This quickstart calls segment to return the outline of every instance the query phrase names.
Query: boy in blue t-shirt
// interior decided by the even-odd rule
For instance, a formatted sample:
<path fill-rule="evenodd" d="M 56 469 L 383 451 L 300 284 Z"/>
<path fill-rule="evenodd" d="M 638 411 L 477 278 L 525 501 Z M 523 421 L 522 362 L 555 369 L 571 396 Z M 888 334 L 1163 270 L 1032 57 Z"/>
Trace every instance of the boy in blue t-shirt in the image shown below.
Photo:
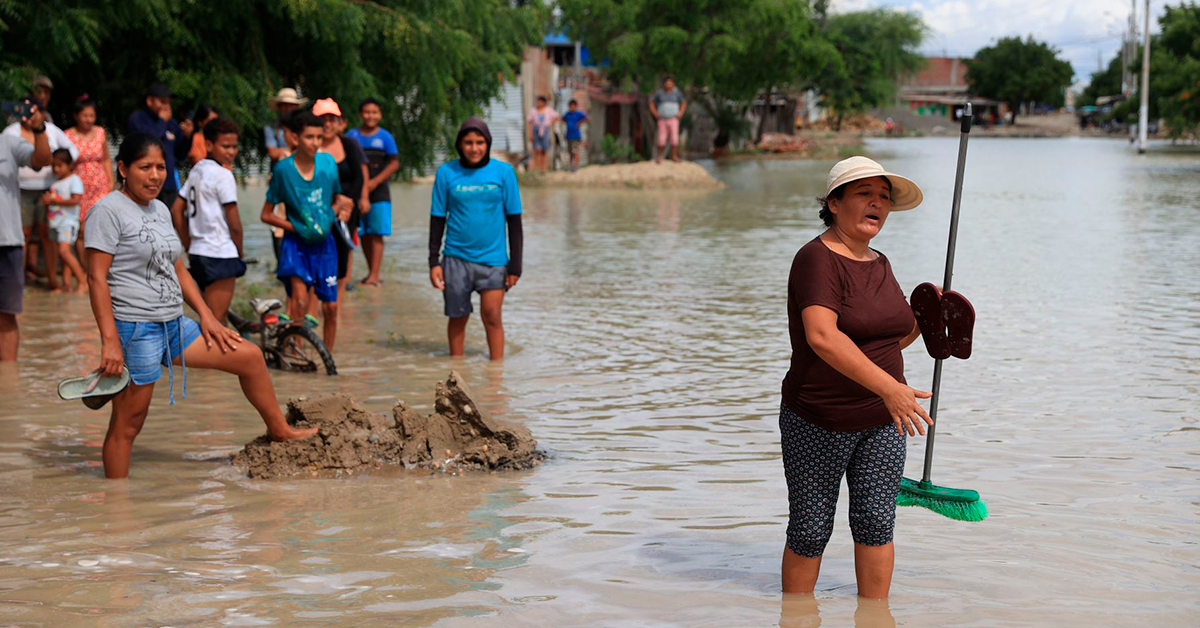
<path fill-rule="evenodd" d="M 432 195 L 429 253 L 430 279 L 434 287 L 443 291 L 448 327 L 449 348 L 452 356 L 463 356 L 467 321 L 472 311 L 471 292 L 480 292 L 481 314 L 492 360 L 502 360 L 504 352 L 504 334 L 501 311 L 505 292 L 516 285 L 521 274 L 523 240 L 520 196 L 515 172 L 509 164 L 489 159 L 492 140 L 488 126 L 479 118 L 470 118 L 461 126 L 455 144 L 461 159 L 444 164 L 437 170 Z M 442 249 L 443 234 L 445 238 L 444 257 Z M 506 229 L 508 246 L 506 251 L 505 242 Z"/>
<path fill-rule="evenodd" d="M 283 229 L 277 276 L 289 287 L 288 314 L 295 321 L 303 320 L 308 308 L 310 295 L 315 294 L 322 306 L 324 342 L 329 350 L 333 350 L 337 327 L 337 249 L 332 230 L 335 216 L 347 220 L 354 204 L 341 192 L 336 163 L 331 154 L 318 152 L 323 136 L 323 122 L 309 111 L 294 113 L 288 120 L 290 129 L 297 137 L 298 143 L 294 154 L 276 163 L 268 188 L 261 215 L 262 222 Z M 278 217 L 273 210 L 279 202 L 285 205 L 286 219 Z"/>
<path fill-rule="evenodd" d="M 589 121 L 588 115 L 578 110 L 578 103 L 573 98 L 569 103 L 569 110 L 562 118 L 566 126 L 566 136 L 570 158 L 570 171 L 578 171 L 579 161 L 579 151 L 583 141 L 580 125 Z"/>
<path fill-rule="evenodd" d="M 357 140 L 367 157 L 369 178 L 365 184 L 369 196 L 370 206 L 362 209 L 362 222 L 359 230 L 363 243 L 362 248 L 368 264 L 368 275 L 360 282 L 365 285 L 379 286 L 381 282 L 380 271 L 384 249 L 384 237 L 391 234 L 392 208 L 388 180 L 399 170 L 398 148 L 391 133 L 380 126 L 382 115 L 380 102 L 373 98 L 367 98 L 360 104 L 359 113 L 362 120 L 362 127 L 346 132 L 347 137 Z"/>

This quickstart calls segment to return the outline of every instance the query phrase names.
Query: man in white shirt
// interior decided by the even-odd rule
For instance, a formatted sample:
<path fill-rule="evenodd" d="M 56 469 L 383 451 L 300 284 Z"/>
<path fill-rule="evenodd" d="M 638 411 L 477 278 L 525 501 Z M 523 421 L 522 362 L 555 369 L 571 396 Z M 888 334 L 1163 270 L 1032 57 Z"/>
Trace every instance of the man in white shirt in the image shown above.
<path fill-rule="evenodd" d="M 205 302 L 216 317 L 224 324 L 237 278 L 245 274 L 246 266 L 243 260 L 243 231 L 238 212 L 236 182 L 230 169 L 238 151 L 238 126 L 229 119 L 219 117 L 206 123 L 203 131 L 208 156 L 191 169 L 178 197 L 171 207 L 172 221 L 189 256 L 190 273 L 203 293 Z"/>
<path fill-rule="evenodd" d="M 0 362 L 17 360 L 19 340 L 17 315 L 22 313 L 25 276 L 24 234 L 21 224 L 18 167 L 32 166 L 49 170 L 52 152 L 49 147 L 42 112 L 34 104 L 30 115 L 21 121 L 30 127 L 34 141 L 27 142 L 18 135 L 0 134 Z"/>
<path fill-rule="evenodd" d="M 50 240 L 46 206 L 40 202 L 43 195 L 57 179 L 51 167 L 35 168 L 23 165 L 18 171 L 18 180 L 20 191 L 20 214 L 25 245 L 25 265 L 28 272 L 37 272 L 37 252 L 40 244 L 45 260 L 49 288 L 57 289 L 57 247 Z M 51 152 L 61 149 L 69 150 L 73 161 L 78 159 L 79 151 L 60 128 L 47 120 L 41 126 Z M 31 145 L 35 145 L 35 132 L 27 119 L 9 124 L 2 133 L 23 139 Z M 31 95 L 27 100 L 35 104 L 38 110 L 42 111 L 42 103 Z"/>

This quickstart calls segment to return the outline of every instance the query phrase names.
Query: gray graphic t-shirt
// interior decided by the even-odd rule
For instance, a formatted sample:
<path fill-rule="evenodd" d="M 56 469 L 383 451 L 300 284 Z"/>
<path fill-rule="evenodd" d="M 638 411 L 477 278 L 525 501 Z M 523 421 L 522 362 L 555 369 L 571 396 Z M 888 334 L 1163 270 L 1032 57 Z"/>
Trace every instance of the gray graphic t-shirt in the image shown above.
<path fill-rule="evenodd" d="M 182 245 L 174 230 L 168 209 L 159 200 L 152 200 L 148 206 L 140 206 L 120 191 L 114 191 L 102 198 L 87 213 L 85 232 L 85 247 L 112 254 L 113 258 L 108 277 L 114 316 L 118 320 L 130 322 L 163 321 L 172 320 L 182 315 L 182 294 L 173 264 L 182 252 Z"/>

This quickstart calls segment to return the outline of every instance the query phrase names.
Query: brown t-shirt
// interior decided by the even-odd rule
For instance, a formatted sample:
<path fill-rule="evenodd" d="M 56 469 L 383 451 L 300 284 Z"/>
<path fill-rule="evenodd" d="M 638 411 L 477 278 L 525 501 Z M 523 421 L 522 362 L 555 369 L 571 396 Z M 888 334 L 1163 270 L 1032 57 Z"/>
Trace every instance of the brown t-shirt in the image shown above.
<path fill-rule="evenodd" d="M 869 359 L 901 383 L 906 383 L 903 374 L 903 359 L 899 342 L 915 328 L 915 318 L 885 256 L 881 253 L 874 261 L 857 261 L 838 254 L 828 248 L 818 237 L 801 248 L 795 256 L 788 281 L 788 318 L 792 352 L 790 368 L 782 384 L 783 403 L 801 418 L 822 428 L 834 431 L 862 430 L 892 423 L 882 398 L 836 370 L 817 355 L 807 342 L 801 311 L 811 305 L 824 306 L 838 313 L 837 327 L 852 340 Z"/>

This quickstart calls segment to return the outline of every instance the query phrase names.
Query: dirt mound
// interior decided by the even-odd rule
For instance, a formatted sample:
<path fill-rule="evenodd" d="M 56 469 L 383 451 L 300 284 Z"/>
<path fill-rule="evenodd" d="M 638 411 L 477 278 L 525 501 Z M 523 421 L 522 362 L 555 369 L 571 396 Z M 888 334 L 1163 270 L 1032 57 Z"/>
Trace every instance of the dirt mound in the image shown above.
<path fill-rule="evenodd" d="M 814 141 L 795 135 L 780 133 L 764 133 L 762 139 L 755 147 L 761 150 L 776 153 L 804 153 L 809 152 L 817 145 Z"/>
<path fill-rule="evenodd" d="M 840 131 L 845 132 L 883 132 L 886 128 L 885 122 L 869 114 L 864 113 L 844 117 L 842 121 Z M 823 119 L 812 124 L 811 129 L 834 130 L 836 121 L 833 117 Z"/>
<path fill-rule="evenodd" d="M 529 430 L 523 426 L 491 418 L 478 407 L 460 375 L 452 371 L 447 380 L 436 385 L 435 412 L 422 417 L 400 400 L 394 405 L 391 417 L 367 411 L 346 394 L 333 394 L 288 400 L 287 421 L 299 427 L 319 427 L 319 434 L 307 439 L 273 443 L 265 434 L 252 441 L 232 457 L 232 463 L 245 470 L 250 477 L 267 478 L 328 471 L 338 472 L 377 467 L 383 464 L 399 464 L 451 471 L 525 469 L 538 465 L 544 458 Z"/>
<path fill-rule="evenodd" d="M 560 171 L 545 173 L 533 173 L 522 176 L 521 183 L 534 186 L 557 187 L 653 189 L 718 189 L 725 186 L 701 166 L 691 162 L 675 162 L 666 160 L 658 164 L 648 161 L 625 164 L 591 165 L 574 172 Z"/>

